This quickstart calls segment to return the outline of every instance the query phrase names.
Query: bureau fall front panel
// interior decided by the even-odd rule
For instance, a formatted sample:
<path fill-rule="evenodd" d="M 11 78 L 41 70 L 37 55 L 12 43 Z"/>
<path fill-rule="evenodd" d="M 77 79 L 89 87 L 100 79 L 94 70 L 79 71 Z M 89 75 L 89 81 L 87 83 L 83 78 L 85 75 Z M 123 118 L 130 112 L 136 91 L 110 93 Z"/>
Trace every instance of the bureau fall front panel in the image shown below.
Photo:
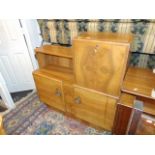
<path fill-rule="evenodd" d="M 102 41 L 93 41 L 77 40 L 73 43 L 74 55 L 74 68 L 76 80 L 77 84 L 82 86 L 106 93 L 115 96 L 119 96 L 120 92 L 120 86 L 122 82 L 128 57 L 129 46 L 126 44 L 111 43 L 107 43 Z"/>

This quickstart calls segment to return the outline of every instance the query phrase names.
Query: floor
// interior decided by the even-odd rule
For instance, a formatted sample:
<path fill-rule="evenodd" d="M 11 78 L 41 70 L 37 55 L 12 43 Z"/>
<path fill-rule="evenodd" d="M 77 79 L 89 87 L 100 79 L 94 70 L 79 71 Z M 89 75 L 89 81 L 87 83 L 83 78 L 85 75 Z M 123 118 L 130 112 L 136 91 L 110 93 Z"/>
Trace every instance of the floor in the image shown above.
<path fill-rule="evenodd" d="M 79 125 L 76 121 L 66 118 L 64 118 L 63 115 L 60 114 L 53 111 L 48 110 L 45 106 L 44 109 L 45 107 L 47 113 L 42 113 L 40 116 L 38 115 L 35 120 L 33 126 L 30 122 L 30 124 L 27 130 L 21 132 L 21 134 L 45 134 L 46 131 L 46 134 L 69 134 L 67 133 L 76 134 L 82 133 L 84 134 L 88 134 L 90 131 L 91 133 L 92 134 L 108 134 L 106 133 L 100 133 L 95 130 L 96 129 L 88 128 L 82 124 L 79 123 Z M 143 114 L 138 126 L 136 133 L 138 135 L 154 135 L 155 133 L 155 117 L 146 115 L 147 114 Z M 28 90 L 30 91 L 25 91 L 16 93 L 12 93 L 11 95 L 15 103 L 16 102 L 17 102 L 28 95 L 29 94 L 31 94 L 32 90 Z M 3 112 L 7 110 L 6 108 L 2 107 L 0 107 L 0 112 Z M 23 118 L 25 119 L 25 116 L 28 111 L 26 109 Z M 37 102 L 40 106 L 40 101 L 39 103 L 37 98 L 37 101 L 34 105 L 35 108 Z M 58 119 L 57 124 L 52 122 L 56 119 Z M 20 117 L 19 115 L 18 119 L 21 118 L 22 114 L 23 113 L 19 113 Z M 74 126 L 78 126 L 79 130 L 74 129 L 72 129 L 76 127 Z M 31 118 L 32 117 L 28 116 L 28 123 Z M 12 134 L 20 134 L 17 132 L 12 132 Z M 64 132 L 64 126 L 66 126 L 66 130 Z M 44 121 L 48 119 L 48 123 Z M 34 112 L 32 113 L 38 113 L 36 112 L 32 111 Z M 53 118 L 54 117 L 53 121 L 51 118 Z M 16 110 L 18 111 L 18 107 Z M 12 118 L 12 117 L 13 116 L 9 117 Z M 17 118 L 14 119 L 17 120 Z M 25 121 L 24 119 L 23 123 Z M 61 131 L 58 130 L 62 129 L 61 130 Z M 32 108 L 27 108 L 30 109 Z M 12 127 L 12 122 L 11 125 Z M 22 129 L 23 130 L 24 126 Z M 55 128 L 54 130 L 52 129 Z M 52 127 L 51 125 L 52 123 Z M 61 125 L 62 123 L 62 127 Z"/>
<path fill-rule="evenodd" d="M 21 99 L 26 96 L 33 91 L 31 90 L 26 90 L 28 91 L 23 91 L 19 92 L 11 93 L 11 95 L 13 99 L 13 100 L 15 103 Z M 7 110 L 7 108 L 5 108 L 5 107 L 0 105 L 0 112 L 3 112 Z M 2 102 L 1 97 L 0 95 L 0 102 Z"/>
<path fill-rule="evenodd" d="M 22 98 L 26 96 L 30 93 L 32 92 L 32 90 L 29 90 L 20 92 L 12 93 L 11 94 L 11 95 L 13 99 L 14 102 L 16 102 L 20 100 Z"/>
<path fill-rule="evenodd" d="M 0 106 L 0 112 L 3 112 L 7 110 L 8 109 L 2 106 Z"/>
<path fill-rule="evenodd" d="M 21 99 L 17 104 L 16 102 L 16 108 L 15 108 L 8 112 L 3 115 L 3 125 L 6 132 L 6 134 L 11 135 L 107 135 L 111 134 L 111 133 L 105 130 L 98 130 L 76 119 L 74 119 L 54 110 L 54 109 L 50 108 L 45 104 L 40 101 L 38 96 L 36 92 L 34 90 L 32 93 L 28 94 L 25 98 Z"/>

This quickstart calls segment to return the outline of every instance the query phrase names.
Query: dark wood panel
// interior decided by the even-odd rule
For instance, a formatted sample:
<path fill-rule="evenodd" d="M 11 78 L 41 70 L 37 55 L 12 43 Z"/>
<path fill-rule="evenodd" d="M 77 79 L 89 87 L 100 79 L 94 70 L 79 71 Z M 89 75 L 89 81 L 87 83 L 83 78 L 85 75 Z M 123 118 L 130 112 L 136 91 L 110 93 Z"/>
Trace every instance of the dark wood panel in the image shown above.
<path fill-rule="evenodd" d="M 121 104 L 117 104 L 116 114 L 115 116 L 114 125 L 112 133 L 118 135 L 122 135 L 126 134 L 127 129 L 131 114 L 132 110 L 132 108 Z"/>

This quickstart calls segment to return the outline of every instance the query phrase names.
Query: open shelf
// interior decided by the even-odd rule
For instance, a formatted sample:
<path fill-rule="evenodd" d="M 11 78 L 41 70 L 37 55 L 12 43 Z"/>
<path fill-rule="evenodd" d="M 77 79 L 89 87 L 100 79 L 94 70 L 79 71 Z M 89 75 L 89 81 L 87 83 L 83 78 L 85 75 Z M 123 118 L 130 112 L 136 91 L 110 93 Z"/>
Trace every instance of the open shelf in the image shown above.
<path fill-rule="evenodd" d="M 65 47 L 54 45 L 44 45 L 40 47 L 35 49 L 35 52 L 38 53 L 46 54 L 56 56 L 67 58 L 68 58 L 72 59 L 73 57 L 72 52 L 70 47 Z"/>
<path fill-rule="evenodd" d="M 73 71 L 69 68 L 65 67 L 61 67 L 54 65 L 50 65 L 46 66 L 33 72 L 35 74 L 37 74 L 48 78 L 52 78 L 53 80 L 53 78 L 64 81 L 71 83 L 74 83 L 74 78 Z"/>

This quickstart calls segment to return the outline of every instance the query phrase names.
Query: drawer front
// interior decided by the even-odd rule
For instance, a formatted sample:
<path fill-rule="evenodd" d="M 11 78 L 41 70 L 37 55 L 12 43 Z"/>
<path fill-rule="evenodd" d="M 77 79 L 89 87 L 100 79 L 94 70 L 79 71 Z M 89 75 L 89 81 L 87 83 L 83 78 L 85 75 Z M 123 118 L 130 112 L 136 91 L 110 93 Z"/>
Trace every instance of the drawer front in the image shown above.
<path fill-rule="evenodd" d="M 42 75 L 37 75 L 33 74 L 37 90 L 41 101 L 51 106 L 60 110 L 65 111 L 65 105 L 63 101 L 62 83 L 61 81 L 57 81 L 57 80 L 41 76 Z"/>
<path fill-rule="evenodd" d="M 67 110 L 70 113 L 79 118 L 97 126 L 101 127 L 110 131 L 112 130 L 115 112 L 116 108 L 116 104 L 117 100 L 113 98 L 91 91 L 89 91 L 80 87 L 74 87 L 74 88 L 68 85 L 67 87 L 67 84 L 64 88 L 65 99 Z"/>
<path fill-rule="evenodd" d="M 102 93 L 110 94 L 114 96 L 119 96 L 120 92 L 120 87 L 123 79 L 126 66 L 128 57 L 129 47 L 128 45 L 122 45 L 106 43 L 99 41 L 85 41 L 81 40 L 83 41 L 76 41 L 73 43 L 74 53 L 74 66 L 76 81 L 78 85 L 99 91 L 104 92 Z"/>

